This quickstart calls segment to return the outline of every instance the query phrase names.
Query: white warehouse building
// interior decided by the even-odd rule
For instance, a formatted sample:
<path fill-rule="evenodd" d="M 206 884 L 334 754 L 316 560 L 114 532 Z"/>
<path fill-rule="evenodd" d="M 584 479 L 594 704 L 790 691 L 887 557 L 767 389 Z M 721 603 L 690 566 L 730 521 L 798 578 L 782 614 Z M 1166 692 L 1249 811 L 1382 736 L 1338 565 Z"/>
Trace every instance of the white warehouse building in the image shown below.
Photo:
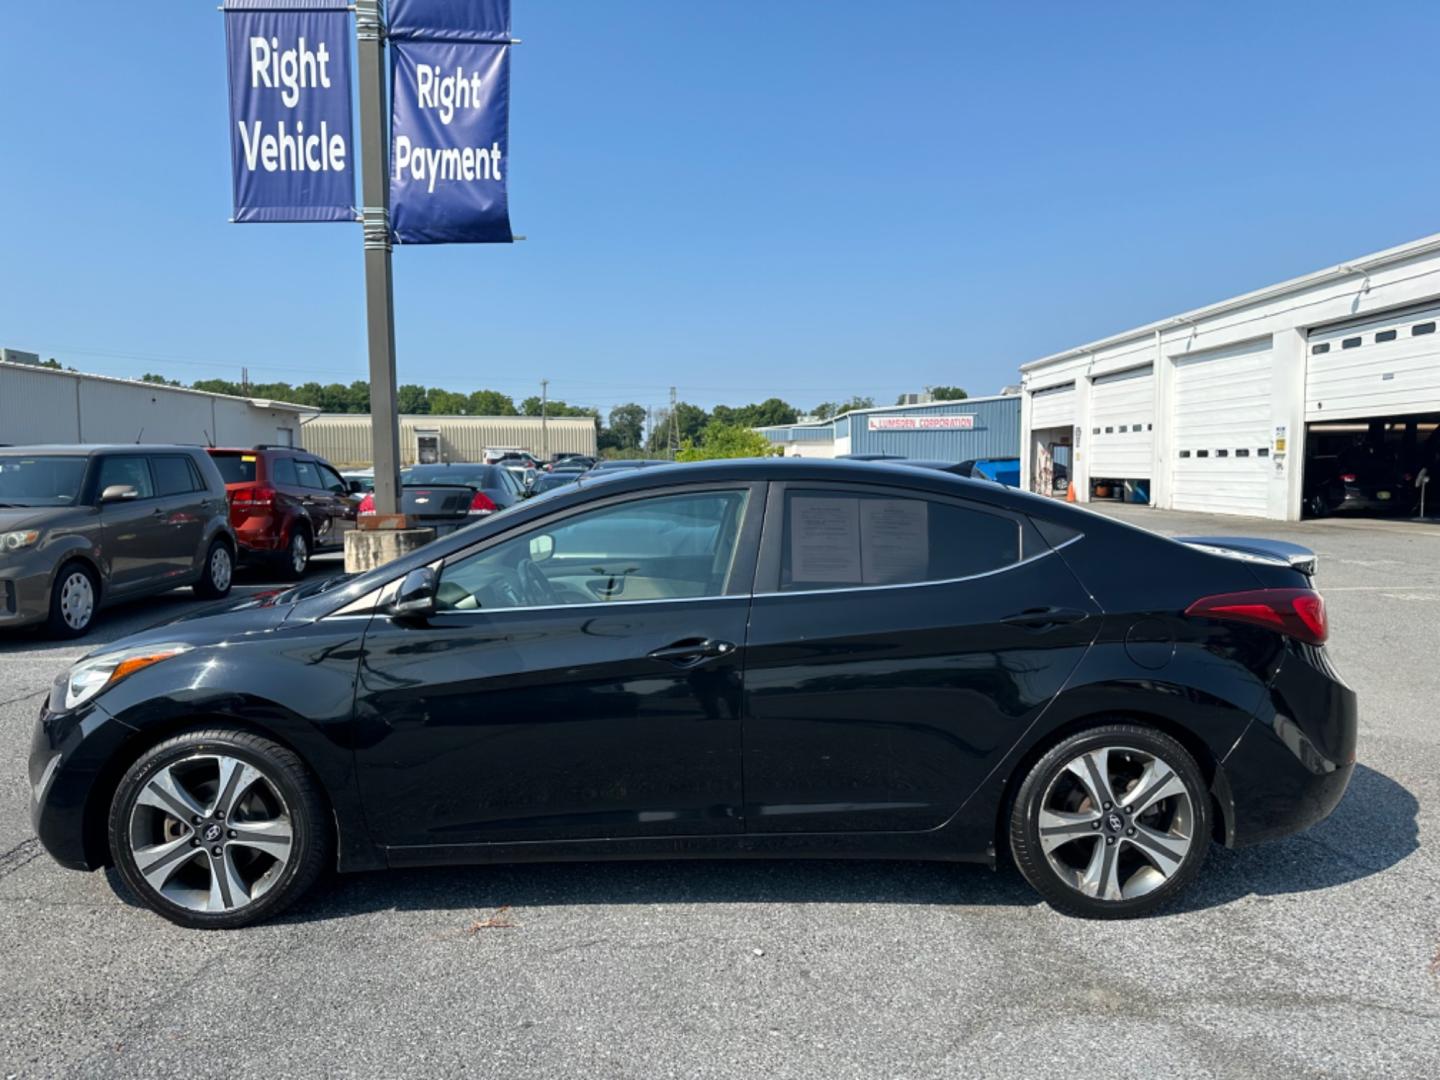
<path fill-rule="evenodd" d="M 1425 463 L 1434 474 L 1440 435 L 1440 238 L 1438 234 L 1022 364 L 1021 474 L 1030 490 L 1061 496 L 1071 487 L 1078 501 L 1122 497 L 1162 508 L 1295 520 L 1324 510 L 1316 484 L 1345 454 L 1363 451 L 1395 461 L 1395 490 L 1379 494 L 1408 500 Z M 1440 482 L 1429 497 L 1440 498 Z"/>

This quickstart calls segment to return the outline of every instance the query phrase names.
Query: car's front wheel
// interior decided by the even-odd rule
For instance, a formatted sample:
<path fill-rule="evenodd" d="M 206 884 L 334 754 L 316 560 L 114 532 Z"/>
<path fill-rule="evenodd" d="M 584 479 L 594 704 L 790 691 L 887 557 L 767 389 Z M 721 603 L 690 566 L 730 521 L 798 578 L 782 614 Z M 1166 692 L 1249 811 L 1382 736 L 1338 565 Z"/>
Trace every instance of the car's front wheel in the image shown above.
<path fill-rule="evenodd" d="M 1042 757 L 1027 774 L 1017 795 L 1010 821 L 1011 848 L 1020 871 L 1050 904 L 1067 913 L 1100 918 L 1123 918 L 1148 914 L 1172 900 L 1197 875 L 1211 838 L 1210 796 L 1201 772 L 1192 755 L 1174 739 L 1154 729 L 1134 724 L 1114 724 L 1085 731 L 1065 739 Z"/>
<path fill-rule="evenodd" d="M 298 757 L 286 748 L 250 732 L 220 728 L 188 731 L 155 745 L 128 769 L 114 794 L 109 820 L 109 838 L 115 862 L 127 886 L 150 908 L 178 925 L 196 928 L 237 928 L 272 916 L 295 901 L 313 885 L 330 857 L 331 835 L 318 785 Z"/>
<path fill-rule="evenodd" d="M 98 609 L 99 589 L 96 575 L 81 562 L 72 562 L 62 567 L 53 584 L 47 626 L 51 636 L 58 638 L 72 638 L 88 633 Z"/>

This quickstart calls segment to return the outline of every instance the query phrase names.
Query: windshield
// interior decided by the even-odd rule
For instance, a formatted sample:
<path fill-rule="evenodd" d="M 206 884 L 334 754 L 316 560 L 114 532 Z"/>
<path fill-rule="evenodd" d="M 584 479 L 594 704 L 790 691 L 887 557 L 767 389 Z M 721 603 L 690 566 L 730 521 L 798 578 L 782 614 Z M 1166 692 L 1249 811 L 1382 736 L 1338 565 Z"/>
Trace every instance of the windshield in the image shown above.
<path fill-rule="evenodd" d="M 495 467 L 477 466 L 471 468 L 451 466 L 417 466 L 403 473 L 401 477 L 402 484 L 408 486 L 429 484 L 438 485 L 450 484 L 489 487 L 499 487 L 499 482 L 495 475 Z"/>
<path fill-rule="evenodd" d="M 256 454 L 218 453 L 211 452 L 211 456 L 226 484 L 239 483 L 254 483 L 256 476 Z"/>
<path fill-rule="evenodd" d="M 88 461 L 88 457 L 68 455 L 8 455 L 0 455 L 0 506 L 57 507 L 78 504 Z"/>

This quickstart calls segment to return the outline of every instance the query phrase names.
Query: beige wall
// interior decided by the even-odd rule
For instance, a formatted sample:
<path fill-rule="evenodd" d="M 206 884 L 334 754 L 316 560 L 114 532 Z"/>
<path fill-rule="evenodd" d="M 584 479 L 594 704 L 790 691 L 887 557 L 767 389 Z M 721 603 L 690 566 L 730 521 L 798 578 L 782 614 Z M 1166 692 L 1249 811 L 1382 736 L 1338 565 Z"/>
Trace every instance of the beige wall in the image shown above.
<path fill-rule="evenodd" d="M 401 464 L 415 463 L 417 431 L 439 431 L 445 461 L 480 461 L 487 447 L 515 447 L 541 456 L 545 451 L 540 418 L 532 417 L 451 417 L 402 415 L 400 433 Z M 372 464 L 370 416 L 355 414 L 323 414 L 306 420 L 301 430 L 301 445 L 339 467 L 367 467 Z M 596 453 L 596 424 L 588 417 L 560 417 L 547 420 L 548 453 Z"/>

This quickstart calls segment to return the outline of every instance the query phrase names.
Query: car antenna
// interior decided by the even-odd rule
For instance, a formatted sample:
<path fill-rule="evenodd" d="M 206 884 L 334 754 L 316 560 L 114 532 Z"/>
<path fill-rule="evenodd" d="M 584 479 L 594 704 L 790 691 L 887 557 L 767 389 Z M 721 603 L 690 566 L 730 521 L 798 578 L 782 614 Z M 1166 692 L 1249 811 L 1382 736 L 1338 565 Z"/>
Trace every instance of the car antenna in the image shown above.
<path fill-rule="evenodd" d="M 142 426 L 139 431 L 135 440 L 135 444 L 139 444 L 143 435 L 145 428 Z"/>
<path fill-rule="evenodd" d="M 205 436 L 207 447 L 214 448 L 215 445 L 207 429 L 202 428 L 202 432 Z"/>

